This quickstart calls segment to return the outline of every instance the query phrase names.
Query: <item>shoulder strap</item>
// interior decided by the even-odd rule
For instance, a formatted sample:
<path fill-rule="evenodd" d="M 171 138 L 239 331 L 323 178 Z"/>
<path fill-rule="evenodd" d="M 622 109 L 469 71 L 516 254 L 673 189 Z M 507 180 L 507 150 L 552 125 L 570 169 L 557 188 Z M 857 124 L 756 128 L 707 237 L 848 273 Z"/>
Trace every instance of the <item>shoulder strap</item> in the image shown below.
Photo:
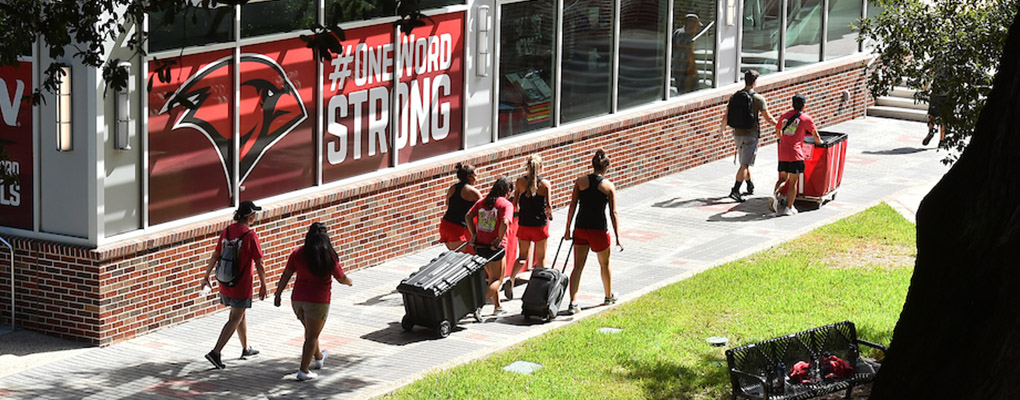
<path fill-rule="evenodd" d="M 802 112 L 798 111 L 789 118 L 787 120 L 782 130 L 785 131 L 791 123 L 795 120 L 799 119 L 799 118 Z"/>

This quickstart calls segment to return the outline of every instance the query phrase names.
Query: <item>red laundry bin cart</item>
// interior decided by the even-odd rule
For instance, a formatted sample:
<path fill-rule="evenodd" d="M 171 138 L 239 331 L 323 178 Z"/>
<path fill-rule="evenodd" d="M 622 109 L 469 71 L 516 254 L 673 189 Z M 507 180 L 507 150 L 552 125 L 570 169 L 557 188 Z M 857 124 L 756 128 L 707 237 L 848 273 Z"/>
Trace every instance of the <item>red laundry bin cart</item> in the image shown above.
<path fill-rule="evenodd" d="M 844 169 L 847 146 L 847 134 L 819 131 L 824 143 L 818 146 L 813 137 L 805 137 L 805 143 L 810 156 L 805 162 L 805 172 L 801 175 L 800 180 L 798 200 L 815 202 L 820 206 L 825 202 L 834 199 L 841 183 Z"/>

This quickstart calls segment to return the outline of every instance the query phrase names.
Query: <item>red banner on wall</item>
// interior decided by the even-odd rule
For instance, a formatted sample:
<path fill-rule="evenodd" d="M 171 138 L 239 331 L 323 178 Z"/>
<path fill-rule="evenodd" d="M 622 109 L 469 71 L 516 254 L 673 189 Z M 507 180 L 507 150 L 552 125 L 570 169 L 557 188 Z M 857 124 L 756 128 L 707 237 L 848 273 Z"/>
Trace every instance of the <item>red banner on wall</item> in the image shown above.
<path fill-rule="evenodd" d="M 0 164 L 17 177 L 17 182 L 9 185 L 0 185 L 0 225 L 24 229 L 33 229 L 33 184 L 34 160 L 32 106 L 27 97 L 33 91 L 32 62 L 23 62 L 17 67 L 4 66 L 0 68 L 0 124 L 0 143 L 6 151 L 9 157 L 5 159 L 0 159 Z"/>
<path fill-rule="evenodd" d="M 398 46 L 394 46 L 392 24 L 384 24 L 346 31 L 349 40 L 342 42 L 343 52 L 324 64 L 324 87 L 325 120 L 323 181 L 333 181 L 387 167 L 391 148 L 391 106 L 394 75 L 398 77 L 396 85 L 397 118 L 396 145 L 400 162 L 412 161 L 460 149 L 462 130 L 463 66 L 463 13 L 451 13 L 433 17 L 409 35 L 402 34 Z"/>

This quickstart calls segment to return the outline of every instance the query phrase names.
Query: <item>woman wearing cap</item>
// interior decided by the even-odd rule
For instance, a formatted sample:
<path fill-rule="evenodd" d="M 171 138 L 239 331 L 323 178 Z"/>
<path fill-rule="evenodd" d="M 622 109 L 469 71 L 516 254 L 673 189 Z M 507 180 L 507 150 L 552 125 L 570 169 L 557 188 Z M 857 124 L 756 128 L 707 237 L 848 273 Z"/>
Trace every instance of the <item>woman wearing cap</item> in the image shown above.
<path fill-rule="evenodd" d="M 455 168 L 458 181 L 447 190 L 446 195 L 448 208 L 441 220 L 440 229 L 440 242 L 444 243 L 448 249 L 453 250 L 468 240 L 469 234 L 465 217 L 470 208 L 482 197 L 481 192 L 472 186 L 476 182 L 475 169 L 472 165 L 458 163 Z"/>
<path fill-rule="evenodd" d="M 607 204 L 616 240 L 616 244 L 620 251 L 624 250 L 619 239 L 618 219 L 615 188 L 611 182 L 603 177 L 609 166 L 609 160 L 603 149 L 598 149 L 592 159 L 593 173 L 579 178 L 575 181 L 567 216 L 565 237 L 567 241 L 573 237 L 574 242 L 575 262 L 570 278 L 570 304 L 567 311 L 574 315 L 580 311 L 576 301 L 580 277 L 586 262 L 589 249 L 596 253 L 601 267 L 601 275 L 605 296 L 604 304 L 616 303 L 617 295 L 611 291 L 610 248 L 610 240 L 605 213 Z M 572 234 L 570 230 L 575 211 L 577 211 L 577 221 Z"/>
<path fill-rule="evenodd" d="M 345 275 L 339 264 L 339 258 L 333 247 L 325 225 L 316 221 L 309 228 L 303 245 L 294 250 L 290 255 L 275 292 L 274 305 L 278 308 L 281 304 L 281 296 L 293 273 L 298 273 L 291 299 L 292 307 L 297 317 L 305 328 L 304 340 L 297 380 L 315 379 L 318 375 L 309 369 L 321 369 L 327 355 L 327 351 L 320 351 L 318 338 L 323 328 L 329 312 L 332 280 L 348 286 L 352 286 L 352 280 Z"/>
<path fill-rule="evenodd" d="M 240 238 L 239 257 L 238 261 L 240 268 L 241 276 L 234 286 L 219 285 L 220 303 L 231 308 L 228 320 L 222 329 L 215 347 L 204 357 L 220 370 L 226 366 L 221 359 L 221 352 L 226 343 L 236 331 L 241 342 L 242 348 L 241 359 L 260 353 L 248 344 L 245 314 L 246 309 L 251 308 L 253 287 L 252 265 L 254 264 L 260 281 L 259 296 L 261 301 L 267 294 L 263 261 L 263 254 L 257 233 L 250 227 L 256 219 L 256 212 L 262 209 L 250 201 L 242 201 L 233 216 L 234 222 L 223 231 L 214 251 L 209 259 L 202 283 L 203 286 L 211 286 L 209 279 L 211 271 L 220 259 L 224 243 Z"/>
<path fill-rule="evenodd" d="M 542 165 L 542 158 L 536 154 L 528 157 L 526 166 L 528 171 L 526 175 L 517 179 L 515 186 L 514 200 L 516 204 L 519 216 L 516 236 L 518 240 L 519 249 L 517 259 L 514 263 L 509 277 L 503 287 L 504 293 L 508 299 L 513 299 L 513 289 L 515 278 L 520 271 L 528 261 L 531 248 L 534 243 L 534 267 L 543 267 L 549 234 L 548 221 L 552 220 L 551 190 L 552 186 L 548 180 L 540 176 Z"/>
<path fill-rule="evenodd" d="M 474 245 L 476 254 L 490 260 L 485 267 L 488 285 L 488 289 L 485 298 L 492 297 L 494 306 L 494 315 L 498 315 L 503 313 L 498 294 L 499 284 L 502 280 L 504 270 L 505 250 L 507 243 L 507 232 L 513 216 L 513 205 L 507 198 L 511 193 L 511 185 L 508 177 L 499 177 L 486 197 L 474 204 L 465 217 L 469 221 L 478 220 L 473 224 L 468 224 L 470 240 Z"/>

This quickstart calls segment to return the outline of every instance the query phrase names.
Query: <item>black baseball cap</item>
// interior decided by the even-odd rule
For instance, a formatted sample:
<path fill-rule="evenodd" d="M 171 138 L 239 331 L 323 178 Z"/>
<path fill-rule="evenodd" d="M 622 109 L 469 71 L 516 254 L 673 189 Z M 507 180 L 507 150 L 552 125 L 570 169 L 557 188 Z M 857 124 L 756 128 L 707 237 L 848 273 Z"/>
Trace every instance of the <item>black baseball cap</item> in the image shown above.
<path fill-rule="evenodd" d="M 241 217 L 245 217 L 252 214 L 257 211 L 261 211 L 263 209 L 257 206 L 251 201 L 244 201 L 239 204 L 238 210 L 236 212 L 237 215 Z"/>
<path fill-rule="evenodd" d="M 804 95 L 800 94 L 796 94 L 793 96 L 792 103 L 794 108 L 798 108 L 799 109 L 803 107 L 806 103 L 807 99 Z"/>

